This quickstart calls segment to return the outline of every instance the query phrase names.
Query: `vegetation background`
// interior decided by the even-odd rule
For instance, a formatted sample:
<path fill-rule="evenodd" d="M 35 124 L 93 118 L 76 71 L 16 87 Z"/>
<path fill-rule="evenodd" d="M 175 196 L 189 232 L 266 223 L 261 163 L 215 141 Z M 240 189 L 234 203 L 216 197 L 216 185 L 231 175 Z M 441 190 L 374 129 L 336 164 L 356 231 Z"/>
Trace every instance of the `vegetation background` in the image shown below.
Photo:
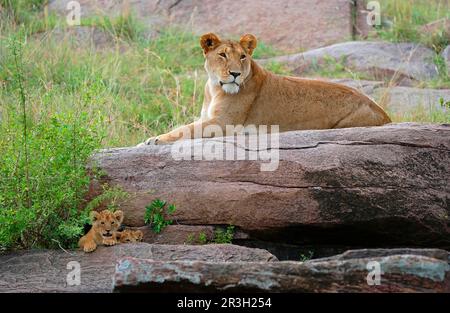
<path fill-rule="evenodd" d="M 98 26 L 112 37 L 112 44 L 104 49 L 58 40 L 48 34 L 68 27 L 65 21 L 42 12 L 47 0 L 0 0 L 0 249 L 43 247 L 73 247 L 82 233 L 93 205 L 84 202 L 83 197 L 90 182 L 84 165 L 95 149 L 134 145 L 149 137 L 166 131 L 177 125 L 189 122 L 199 115 L 206 78 L 203 69 L 203 56 L 196 36 L 188 30 L 166 28 L 155 40 L 144 37 L 142 25 L 130 14 L 113 19 L 105 17 L 82 19 L 82 25 Z M 450 43 L 445 33 L 433 37 L 420 35 L 417 27 L 444 17 L 449 17 L 448 7 L 442 5 L 441 1 L 382 0 L 382 11 L 393 23 L 392 27 L 378 27 L 377 34 L 380 39 L 397 42 L 405 41 L 422 43 L 439 52 Z M 401 117 L 395 121 L 448 122 L 448 117 L 425 112 Z M 442 57 L 436 57 L 435 64 L 440 70 L 439 80 L 424 82 L 424 86 L 450 87 L 450 80 Z M 345 77 L 350 75 L 344 66 L 334 62 L 329 68 L 320 70 L 320 76 Z M 256 51 L 255 58 L 271 57 L 282 53 L 262 42 Z M 270 64 L 269 69 L 277 73 L 290 74 L 281 64 Z"/>

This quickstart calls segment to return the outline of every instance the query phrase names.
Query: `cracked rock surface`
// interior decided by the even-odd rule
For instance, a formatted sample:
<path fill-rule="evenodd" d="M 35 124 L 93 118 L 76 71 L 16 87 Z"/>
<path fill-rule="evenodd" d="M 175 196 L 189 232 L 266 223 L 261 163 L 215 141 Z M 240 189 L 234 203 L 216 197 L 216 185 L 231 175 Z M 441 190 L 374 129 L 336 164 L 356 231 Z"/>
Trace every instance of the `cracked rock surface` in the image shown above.
<path fill-rule="evenodd" d="M 253 249 L 232 245 L 187 246 L 183 245 L 151 245 L 144 243 L 138 244 L 123 244 L 110 247 L 99 247 L 95 252 L 87 254 L 81 251 L 41 250 L 16 252 L 0 256 L 0 292 L 112 292 L 112 282 L 116 262 L 125 257 L 160 260 L 165 262 L 179 260 L 218 262 L 270 262 L 278 260 L 273 255 L 263 249 Z M 76 265 L 68 262 L 78 262 L 80 271 L 80 285 L 68 285 L 67 277 L 74 278 L 73 273 Z"/>
<path fill-rule="evenodd" d="M 129 258 L 122 259 L 116 267 L 114 278 L 114 291 L 119 292 L 221 292 L 384 292 L 450 292 L 450 270 L 448 252 L 440 250 L 422 250 L 404 249 L 388 250 L 378 249 L 376 250 L 361 250 L 349 251 L 341 255 L 325 259 L 318 259 L 305 262 L 273 262 L 269 263 L 259 262 L 245 263 L 241 262 L 217 263 L 197 261 L 189 262 L 184 261 L 166 262 Z M 373 270 L 372 266 L 377 266 L 380 270 L 379 280 L 368 274 Z"/>
<path fill-rule="evenodd" d="M 90 198 L 101 192 L 100 183 L 121 187 L 132 195 L 120 205 L 125 213 L 125 225 L 137 227 L 144 225 L 143 218 L 146 205 L 159 197 L 177 205 L 177 209 L 173 217 L 178 225 L 234 225 L 253 239 L 296 244 L 342 244 L 371 246 L 400 245 L 430 246 L 445 248 L 450 246 L 449 208 L 450 186 L 447 181 L 450 170 L 450 126 L 407 123 L 372 127 L 311 131 L 295 131 L 280 134 L 280 146 L 269 151 L 274 159 L 279 154 L 278 168 L 272 172 L 261 171 L 261 164 L 268 163 L 260 158 L 256 160 L 175 160 L 172 154 L 173 146 L 150 146 L 142 148 L 123 148 L 100 151 L 92 160 L 105 174 L 101 181 L 92 183 Z M 245 146 L 228 138 L 216 138 L 183 142 L 199 148 L 213 144 L 221 151 L 233 148 L 249 153 L 256 138 L 250 135 Z"/>

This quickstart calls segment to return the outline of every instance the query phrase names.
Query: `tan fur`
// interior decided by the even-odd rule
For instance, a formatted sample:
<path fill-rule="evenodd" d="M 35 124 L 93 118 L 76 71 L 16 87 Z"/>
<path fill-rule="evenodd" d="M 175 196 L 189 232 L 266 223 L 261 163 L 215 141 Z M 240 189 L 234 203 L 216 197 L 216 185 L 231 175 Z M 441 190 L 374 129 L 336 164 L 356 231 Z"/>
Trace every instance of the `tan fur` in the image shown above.
<path fill-rule="evenodd" d="M 109 210 L 105 210 L 101 212 L 92 212 L 92 226 L 89 232 L 79 240 L 79 246 L 83 251 L 87 252 L 91 252 L 95 250 L 98 245 L 102 245 L 111 246 L 117 244 L 116 233 L 120 226 L 123 220 L 123 212 L 119 210 L 120 211 L 110 212 Z"/>
<path fill-rule="evenodd" d="M 200 42 L 206 59 L 205 64 L 209 77 L 205 87 L 205 94 L 201 118 L 194 123 L 180 127 L 168 133 L 147 140 L 145 144 L 160 144 L 169 143 L 182 138 L 183 133 L 190 134 L 190 138 L 202 137 L 203 133 L 194 133 L 194 128 L 199 127 L 203 129 L 209 125 L 219 125 L 225 133 L 225 125 L 268 125 L 279 125 L 280 131 L 315 129 L 324 129 L 382 125 L 392 122 L 385 111 L 372 100 L 355 89 L 334 83 L 324 81 L 281 76 L 273 74 L 265 70 L 252 60 L 251 56 L 257 44 L 256 38 L 252 35 L 244 35 L 239 42 L 233 41 L 221 41 L 216 34 L 207 34 L 202 36 Z M 241 73 L 233 84 L 233 73 Z"/>
<path fill-rule="evenodd" d="M 143 238 L 143 234 L 142 231 L 138 230 L 135 231 L 130 229 L 126 229 L 121 232 L 117 232 L 117 237 L 116 235 L 117 241 L 119 241 L 121 243 L 140 242 L 141 242 Z"/>

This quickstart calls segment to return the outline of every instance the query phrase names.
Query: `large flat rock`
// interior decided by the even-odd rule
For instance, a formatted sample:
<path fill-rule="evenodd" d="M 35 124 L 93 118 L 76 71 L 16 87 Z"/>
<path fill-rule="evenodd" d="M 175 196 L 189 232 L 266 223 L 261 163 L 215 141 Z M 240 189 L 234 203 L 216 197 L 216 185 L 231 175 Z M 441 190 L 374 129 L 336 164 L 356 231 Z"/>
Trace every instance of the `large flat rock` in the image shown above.
<path fill-rule="evenodd" d="M 145 207 L 157 198 L 176 204 L 177 209 L 172 217 L 179 225 L 234 225 L 254 239 L 295 244 L 323 244 L 389 246 L 401 244 L 440 247 L 450 247 L 449 206 L 450 187 L 448 180 L 450 169 L 450 125 L 404 123 L 383 126 L 327 130 L 297 131 L 280 134 L 279 148 L 271 150 L 274 158 L 279 155 L 278 169 L 271 172 L 261 171 L 261 165 L 269 162 L 261 160 L 194 160 L 189 154 L 189 159 L 181 160 L 173 158 L 172 146 L 154 146 L 105 150 L 98 153 L 91 162 L 105 174 L 100 182 L 121 187 L 131 195 L 119 205 L 125 213 L 125 225 L 137 227 L 143 226 Z M 240 146 L 231 138 L 215 138 L 184 142 L 201 151 L 205 144 L 215 144 L 218 149 Z M 101 192 L 100 183 L 93 181 L 91 196 Z M 257 138 L 250 135 L 248 149 Z"/>
<path fill-rule="evenodd" d="M 253 33 L 264 42 L 286 51 L 298 51 L 323 46 L 342 41 L 350 40 L 352 36 L 352 8 L 348 0 L 317 1 L 313 0 L 281 0 L 239 1 L 225 0 L 220 1 L 210 0 L 167 0 L 163 1 L 151 0 L 122 1 L 112 0 L 93 1 L 89 0 L 78 0 L 81 6 L 82 18 L 95 15 L 117 16 L 127 12 L 134 12 L 142 23 L 147 26 L 148 31 L 154 34 L 160 29 L 171 25 L 180 26 L 184 29 L 199 34 L 209 32 L 216 32 L 223 35 L 240 36 L 246 33 Z M 50 11 L 64 16 L 68 14 L 66 8 L 69 0 L 52 0 L 49 5 Z"/>
<path fill-rule="evenodd" d="M 144 243 L 138 244 L 122 244 L 111 247 L 99 247 L 95 252 L 87 254 L 80 251 L 44 250 L 28 251 L 0 255 L 0 292 L 111 292 L 115 265 L 122 258 L 129 257 L 167 261 L 191 260 L 214 262 L 233 262 L 237 261 L 250 262 L 258 261 L 269 262 L 278 260 L 273 255 L 262 249 L 252 249 L 231 245 L 211 245 L 203 246 L 173 245 L 151 245 Z M 66 279 L 68 275 L 74 268 L 70 266 L 69 262 L 78 262 L 80 266 L 80 272 L 81 284 L 76 286 L 69 286 Z"/>
<path fill-rule="evenodd" d="M 331 258 L 314 260 L 302 263 L 298 262 L 273 262 L 269 263 L 255 262 L 248 263 L 238 262 L 225 263 L 199 262 L 165 262 L 132 258 L 125 258 L 118 263 L 114 277 L 114 291 L 119 292 L 191 292 L 363 292 L 450 292 L 450 274 L 449 253 L 441 250 L 415 250 L 409 249 L 385 250 L 373 250 L 351 251 Z M 379 270 L 379 281 L 375 275 L 375 270 Z"/>

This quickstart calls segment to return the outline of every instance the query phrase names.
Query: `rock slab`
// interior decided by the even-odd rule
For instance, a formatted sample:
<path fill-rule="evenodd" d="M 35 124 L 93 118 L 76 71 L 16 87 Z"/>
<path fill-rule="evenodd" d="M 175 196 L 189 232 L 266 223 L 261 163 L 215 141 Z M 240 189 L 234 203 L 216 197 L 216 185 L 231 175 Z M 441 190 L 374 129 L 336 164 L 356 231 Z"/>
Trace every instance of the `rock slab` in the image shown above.
<path fill-rule="evenodd" d="M 176 292 L 180 293 L 193 292 L 305 292 L 414 292 L 450 292 L 450 274 L 449 253 L 442 250 L 414 250 L 410 249 L 384 250 L 373 250 L 352 251 L 330 258 L 313 260 L 305 262 L 275 262 L 269 263 L 257 262 L 245 263 L 241 262 L 217 263 L 196 261 L 188 262 L 184 261 L 168 262 L 130 258 L 121 259 L 116 267 L 114 278 L 114 292 Z M 375 273 L 379 268 L 379 276 Z"/>
<path fill-rule="evenodd" d="M 80 251 L 42 250 L 18 252 L 4 255 L 0 255 L 0 293 L 7 292 L 31 292 L 35 293 L 46 292 L 111 292 L 113 275 L 116 262 L 125 257 L 159 260 L 166 262 L 177 260 L 200 260 L 210 262 L 233 262 L 237 261 L 250 262 L 260 261 L 265 262 L 270 262 L 278 260 L 273 255 L 262 249 L 252 249 L 231 245 L 211 245 L 203 246 L 173 245 L 151 245 L 144 243 L 138 244 L 122 244 L 111 247 L 99 247 L 95 252 L 87 254 Z M 78 263 L 80 267 L 80 285 L 72 285 L 68 284 L 67 278 L 76 278 L 72 274 Z"/>
<path fill-rule="evenodd" d="M 269 162 L 260 158 L 256 160 L 211 160 L 177 159 L 173 157 L 172 146 L 149 146 L 141 148 L 121 148 L 102 151 L 92 158 L 91 166 L 97 167 L 105 173 L 100 184 L 94 182 L 91 189 L 91 197 L 101 192 L 101 183 L 118 186 L 131 195 L 119 205 L 125 214 L 124 224 L 135 227 L 143 226 L 145 207 L 157 198 L 176 204 L 177 209 L 171 218 L 179 225 L 234 225 L 253 239 L 296 244 L 330 244 L 370 246 L 416 245 L 446 248 L 450 246 L 449 207 L 450 187 L 448 180 L 450 169 L 450 125 L 402 123 L 383 126 L 326 130 L 296 131 L 280 134 L 279 148 L 271 150 L 274 160 L 279 159 L 277 169 L 272 172 L 261 171 L 261 165 Z M 239 145 L 233 138 L 215 138 L 184 142 L 203 152 L 203 147 L 215 144 L 217 149 Z M 249 136 L 247 148 L 254 147 L 255 136 Z"/>

